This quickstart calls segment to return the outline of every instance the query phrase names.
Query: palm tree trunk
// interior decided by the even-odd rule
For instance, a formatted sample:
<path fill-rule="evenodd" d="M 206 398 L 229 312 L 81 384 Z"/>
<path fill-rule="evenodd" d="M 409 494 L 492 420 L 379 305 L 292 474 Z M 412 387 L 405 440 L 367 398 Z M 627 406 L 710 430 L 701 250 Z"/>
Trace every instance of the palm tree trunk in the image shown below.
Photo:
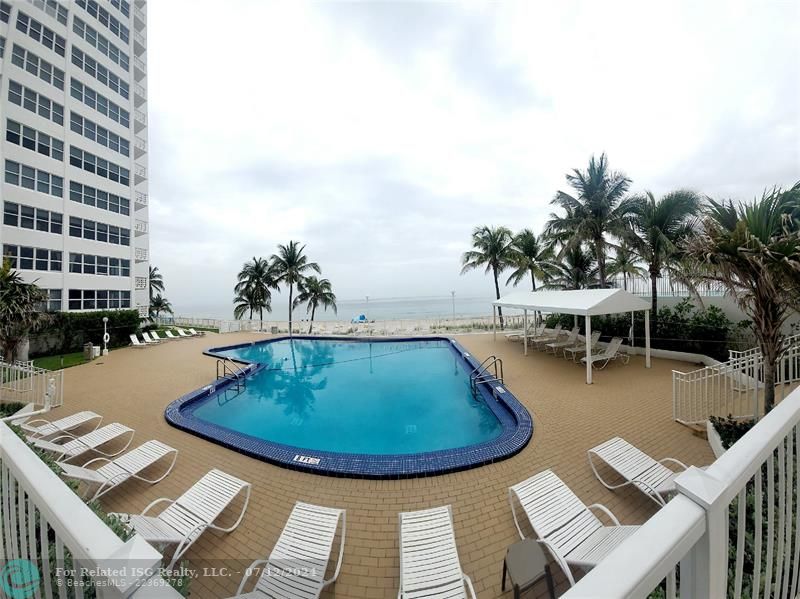
<path fill-rule="evenodd" d="M 313 324 L 315 313 L 316 305 L 312 304 L 312 309 L 311 313 L 310 324 L 308 332 L 308 335 L 312 333 Z"/>
<path fill-rule="evenodd" d="M 623 271 L 623 280 L 624 290 L 627 291 L 627 272 Z"/>
<path fill-rule="evenodd" d="M 535 292 L 536 292 L 536 286 L 534 272 L 533 268 L 531 268 L 530 271 L 531 275 L 532 287 L 532 291 Z"/>
<path fill-rule="evenodd" d="M 294 284 L 290 283 L 289 294 L 289 335 L 292 336 L 292 313 L 293 289 L 293 285 Z"/>
<path fill-rule="evenodd" d="M 496 299 L 500 300 L 500 294 L 498 276 L 497 268 L 493 266 L 493 271 L 494 281 L 496 293 Z M 502 308 L 498 305 L 498 312 L 501 330 L 505 329 L 504 328 L 504 320 L 502 312 Z"/>
<path fill-rule="evenodd" d="M 650 270 L 651 288 L 651 308 L 652 330 L 657 333 L 658 310 L 657 287 L 657 282 L 659 271 L 655 266 L 651 266 Z"/>
<path fill-rule="evenodd" d="M 259 330 L 260 332 L 263 331 L 263 307 L 261 307 L 259 308 L 260 318 L 260 323 Z"/>
<path fill-rule="evenodd" d="M 606 270 L 604 240 L 600 237 L 595 240 L 595 249 L 601 288 L 606 288 Z"/>

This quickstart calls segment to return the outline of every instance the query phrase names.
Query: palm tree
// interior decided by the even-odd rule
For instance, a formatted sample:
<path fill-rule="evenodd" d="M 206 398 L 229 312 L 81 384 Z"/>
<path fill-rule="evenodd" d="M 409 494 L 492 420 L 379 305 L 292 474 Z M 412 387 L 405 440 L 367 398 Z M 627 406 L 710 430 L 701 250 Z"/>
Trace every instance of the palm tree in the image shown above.
<path fill-rule="evenodd" d="M 552 290 L 572 290 L 594 288 L 599 286 L 597 262 L 591 249 L 585 248 L 583 244 L 564 247 L 560 253 L 562 259 L 554 261 L 552 268 L 548 272 L 544 282 L 544 288 Z"/>
<path fill-rule="evenodd" d="M 690 190 L 680 189 L 666 194 L 657 200 L 650 191 L 628 198 L 625 202 L 630 209 L 632 229 L 627 237 L 647 264 L 651 283 L 651 313 L 654 320 L 653 325 L 655 331 L 658 317 L 657 280 L 662 276 L 662 270 L 679 261 L 681 252 L 680 247 L 694 232 L 696 227 L 696 216 L 700 209 L 701 203 L 699 195 Z"/>
<path fill-rule="evenodd" d="M 311 334 L 316 310 L 319 306 L 326 310 L 330 308 L 337 314 L 336 297 L 332 290 L 332 285 L 328 279 L 319 279 L 314 276 L 306 276 L 298 285 L 298 295 L 294 301 L 294 308 L 304 303 L 307 303 L 307 313 L 310 313 L 310 324 L 308 333 Z"/>
<path fill-rule="evenodd" d="M 274 270 L 275 283 L 283 283 L 289 286 L 289 332 L 292 333 L 293 287 L 302 282 L 307 272 L 313 271 L 321 275 L 321 270 L 318 264 L 314 262 L 309 262 L 307 257 L 303 253 L 306 246 L 294 241 L 290 241 L 287 245 L 278 244 L 278 252 L 271 257 L 272 266 Z"/>
<path fill-rule="evenodd" d="M 700 262 L 702 278 L 722 284 L 739 305 L 751 318 L 764 362 L 764 393 L 765 411 L 769 411 L 774 405 L 776 366 L 782 343 L 782 327 L 789 316 L 800 306 L 800 181 L 788 190 L 773 188 L 751 203 L 735 205 L 730 201 L 717 202 L 709 199 L 699 234 L 689 239 L 687 246 L 688 254 Z"/>
<path fill-rule="evenodd" d="M 542 236 L 538 237 L 529 229 L 524 229 L 514 236 L 510 250 L 510 261 L 516 267 L 507 280 L 506 285 L 511 283 L 516 287 L 521 280 L 529 274 L 531 279 L 532 291 L 536 292 L 536 277 L 543 281 L 548 270 L 552 267 L 551 261 L 554 255 L 552 247 L 543 242 Z"/>
<path fill-rule="evenodd" d="M 613 276 L 622 274 L 623 280 L 623 289 L 627 290 L 628 277 L 632 279 L 636 277 L 644 278 L 647 272 L 643 267 L 639 266 L 640 258 L 627 242 L 624 242 L 615 248 L 615 255 L 607 265 L 607 274 Z"/>
<path fill-rule="evenodd" d="M 249 312 L 248 320 L 252 320 L 253 312 L 258 309 L 257 303 L 254 298 L 254 295 L 250 289 L 245 289 L 238 292 L 234 299 L 234 318 L 238 320 L 242 319 L 245 313 Z"/>
<path fill-rule="evenodd" d="M 258 309 L 260 320 L 260 329 L 263 324 L 263 311 L 271 312 L 271 289 L 278 289 L 271 264 L 267 259 L 254 257 L 251 261 L 246 262 L 237 276 L 238 281 L 234 289 L 236 296 L 234 300 L 236 304 L 234 311 L 234 316 L 240 319 L 245 310 L 237 311 L 241 303 L 241 298 L 246 298 L 251 319 L 254 311 Z"/>
<path fill-rule="evenodd" d="M 157 292 L 163 293 L 165 289 L 163 278 L 157 267 L 150 265 L 149 268 L 149 297 L 151 304 Z"/>
<path fill-rule="evenodd" d="M 610 170 L 605 153 L 598 160 L 592 155 L 586 172 L 574 169 L 571 174 L 566 175 L 567 182 L 577 193 L 572 195 L 559 190 L 551 203 L 564 209 L 566 214 L 562 216 L 552 214 L 545 233 L 565 242 L 562 252 L 572 248 L 581 242 L 587 242 L 592 247 L 597 260 L 600 286 L 606 288 L 606 235 L 622 237 L 628 226 L 627 205 L 622 201 L 632 181 L 622 173 Z"/>
<path fill-rule="evenodd" d="M 496 299 L 500 299 L 499 278 L 500 272 L 513 266 L 511 246 L 513 238 L 511 231 L 507 228 L 502 226 L 496 227 L 480 226 L 475 228 L 472 234 L 472 245 L 474 249 L 466 252 L 462 255 L 462 266 L 461 275 L 484 266 L 486 275 L 491 272 L 494 280 Z M 504 326 L 502 308 L 498 307 L 501 330 Z"/>
<path fill-rule="evenodd" d="M 51 317 L 42 307 L 47 301 L 48 295 L 35 284 L 25 283 L 17 271 L 12 270 L 10 261 L 6 258 L 0 267 L 0 348 L 5 361 L 10 362 L 15 358 L 17 348 L 30 332 L 39 328 L 48 322 Z"/>
<path fill-rule="evenodd" d="M 161 312 L 173 314 L 173 310 L 171 304 L 167 298 L 164 298 L 161 294 L 157 294 L 150 302 L 150 307 L 151 315 L 157 318 L 159 317 Z"/>

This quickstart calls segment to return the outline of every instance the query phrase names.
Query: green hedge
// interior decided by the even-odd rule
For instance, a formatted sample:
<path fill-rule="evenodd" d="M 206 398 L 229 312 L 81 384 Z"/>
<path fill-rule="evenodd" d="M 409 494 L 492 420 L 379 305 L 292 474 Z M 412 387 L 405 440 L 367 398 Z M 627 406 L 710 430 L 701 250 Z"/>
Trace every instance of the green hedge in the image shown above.
<path fill-rule="evenodd" d="M 104 329 L 103 317 L 108 317 L 107 329 L 110 336 L 109 348 L 122 347 L 130 344 L 129 335 L 138 331 L 140 326 L 140 317 L 137 310 L 115 310 L 111 311 L 75 312 L 61 312 L 53 314 L 53 319 L 48 326 L 31 336 L 31 356 L 48 355 L 54 353 L 68 353 L 81 351 L 85 343 L 102 344 Z"/>
<path fill-rule="evenodd" d="M 658 310 L 658 319 L 651 319 L 651 347 L 656 348 L 702 354 L 724 361 L 728 359 L 728 349 L 742 349 L 732 345 L 737 334 L 741 329 L 749 327 L 749 321 L 734 323 L 718 307 L 698 308 L 687 298 L 673 308 L 665 307 Z M 616 336 L 627 338 L 629 335 L 631 319 L 630 313 L 592 317 L 592 329 L 602 331 L 604 341 Z M 636 312 L 634 316 L 634 337 L 635 345 L 644 346 L 644 312 Z M 573 315 L 553 314 L 546 319 L 547 326 L 551 328 L 559 323 L 566 329 L 572 329 L 574 319 Z M 578 320 L 582 335 L 585 321 L 581 316 Z"/>

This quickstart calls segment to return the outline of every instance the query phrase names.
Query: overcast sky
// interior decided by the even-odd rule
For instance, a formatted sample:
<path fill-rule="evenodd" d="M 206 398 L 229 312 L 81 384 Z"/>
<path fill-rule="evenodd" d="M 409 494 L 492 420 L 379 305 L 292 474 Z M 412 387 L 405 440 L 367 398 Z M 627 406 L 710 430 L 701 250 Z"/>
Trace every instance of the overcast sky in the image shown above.
<path fill-rule="evenodd" d="M 179 313 L 230 307 L 235 276 L 245 259 L 273 254 L 277 243 L 300 239 L 331 281 L 340 299 L 432 295 L 491 296 L 491 281 L 479 273 L 460 277 L 460 254 L 468 248 L 472 227 L 485 224 L 541 230 L 551 210 L 550 201 L 572 167 L 584 168 L 591 155 L 607 151 L 611 165 L 632 177 L 634 191 L 649 189 L 657 193 L 688 186 L 717 198 L 751 199 L 767 186 L 792 184 L 800 173 L 800 2 L 416 2 L 308 3 L 255 0 L 153 0 L 148 3 L 148 61 L 151 260 L 164 273 L 168 296 Z"/>

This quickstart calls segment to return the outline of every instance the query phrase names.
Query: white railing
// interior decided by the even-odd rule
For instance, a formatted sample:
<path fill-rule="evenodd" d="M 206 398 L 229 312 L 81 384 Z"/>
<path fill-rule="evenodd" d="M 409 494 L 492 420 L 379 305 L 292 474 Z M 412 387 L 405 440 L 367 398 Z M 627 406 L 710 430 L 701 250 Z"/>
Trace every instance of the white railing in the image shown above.
<path fill-rule="evenodd" d="M 148 260 L 149 254 L 148 249 L 144 248 L 136 247 L 134 252 L 135 260 L 138 262 L 143 262 Z"/>
<path fill-rule="evenodd" d="M 627 286 L 622 275 L 616 275 L 607 279 L 610 285 L 621 289 L 627 287 L 627 291 L 635 295 L 650 296 L 652 292 L 651 282 L 649 278 L 639 277 L 627 277 Z M 667 275 L 656 280 L 657 293 L 661 297 L 687 297 L 695 295 L 691 289 L 682 282 L 674 281 Z M 722 285 L 711 283 L 699 283 L 696 287 L 697 294 L 701 296 L 720 296 L 725 295 L 726 291 Z"/>
<path fill-rule="evenodd" d="M 147 152 L 147 144 L 146 140 L 138 136 L 136 136 L 134 140 L 134 147 L 144 153 L 145 152 Z"/>
<path fill-rule="evenodd" d="M 146 113 L 138 109 L 134 109 L 134 120 L 143 126 L 146 126 L 147 120 Z"/>
<path fill-rule="evenodd" d="M 148 285 L 148 277 L 144 277 L 139 276 L 135 277 L 135 289 L 140 290 L 147 289 Z"/>
<path fill-rule="evenodd" d="M 63 370 L 52 371 L 34 366 L 32 362 L 6 362 L 0 359 L 0 402 L 17 402 L 25 404 L 32 404 L 38 408 L 51 407 L 57 407 L 63 405 Z"/>
<path fill-rule="evenodd" d="M 142 192 L 136 191 L 134 199 L 135 204 L 140 205 L 138 206 L 144 207 L 148 206 L 148 195 Z"/>
<path fill-rule="evenodd" d="M 677 591 L 682 599 L 699 599 L 729 597 L 796 597 L 800 588 L 800 523 L 798 519 L 800 476 L 798 455 L 800 448 L 800 390 L 794 390 L 714 463 L 705 470 L 694 467 L 676 477 L 677 494 L 671 501 L 563 596 L 567 599 L 582 597 L 645 597 L 664 579 L 673 580 L 674 568 L 679 567 L 680 588 L 667 583 L 667 597 L 675 597 Z"/>
<path fill-rule="evenodd" d="M 140 220 L 135 221 L 134 229 L 136 234 L 147 234 L 149 230 L 148 222 Z"/>
<path fill-rule="evenodd" d="M 730 351 L 731 359 L 727 362 L 685 373 L 673 370 L 673 419 L 685 424 L 702 424 L 712 416 L 718 417 L 753 418 L 763 414 L 764 381 L 764 362 L 761 352 L 756 348 L 744 351 Z M 800 340 L 795 336 L 785 339 L 783 350 L 778 360 L 775 384 L 777 398 L 786 394 L 800 378 Z"/>
<path fill-rule="evenodd" d="M 141 47 L 136 49 L 138 55 L 146 49 L 146 39 L 144 35 L 139 31 L 134 31 L 133 34 L 134 41 L 136 45 Z"/>
<path fill-rule="evenodd" d="M 0 422 L 0 520 L 3 529 L 0 538 L 0 556 L 5 563 L 3 582 L 10 581 L 21 588 L 19 596 L 54 597 L 81 596 L 93 586 L 98 598 L 120 598 L 133 596 L 139 599 L 153 597 L 176 598 L 181 596 L 157 575 L 162 556 L 137 535 L 124 543 L 5 423 Z"/>
<path fill-rule="evenodd" d="M 137 164 L 134 165 L 134 172 L 135 176 L 140 178 L 142 179 L 146 179 L 147 177 L 147 168 L 144 166 L 137 163 Z"/>

